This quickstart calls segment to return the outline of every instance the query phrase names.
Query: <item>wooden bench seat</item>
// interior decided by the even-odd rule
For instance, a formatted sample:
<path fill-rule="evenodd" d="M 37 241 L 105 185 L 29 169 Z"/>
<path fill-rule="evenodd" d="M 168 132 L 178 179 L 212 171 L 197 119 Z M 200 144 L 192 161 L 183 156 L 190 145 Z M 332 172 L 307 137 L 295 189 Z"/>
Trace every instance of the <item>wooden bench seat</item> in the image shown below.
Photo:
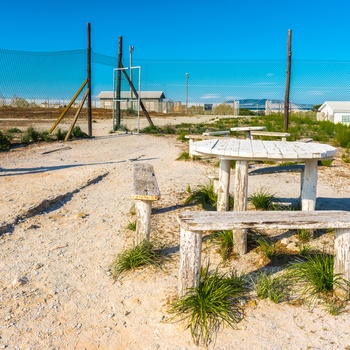
<path fill-rule="evenodd" d="M 150 223 L 152 207 L 152 202 L 160 199 L 160 192 L 152 164 L 142 163 L 133 163 L 133 183 L 132 198 L 136 200 L 136 211 L 137 215 L 136 234 L 136 244 L 140 243 L 143 240 L 149 240 L 150 230 Z"/>
<path fill-rule="evenodd" d="M 229 135 L 230 133 L 230 131 L 213 131 L 211 132 L 205 132 L 204 131 L 203 136 L 214 136 L 225 135 Z"/>
<path fill-rule="evenodd" d="M 281 141 L 286 141 L 286 138 L 290 136 L 290 133 L 278 132 L 260 131 L 251 131 L 251 134 L 252 140 L 254 136 L 262 136 L 275 137 L 279 137 L 283 140 Z"/>
<path fill-rule="evenodd" d="M 188 288 L 197 286 L 199 281 L 201 264 L 201 257 L 202 235 L 204 231 L 225 230 L 233 230 L 234 239 L 235 243 L 240 242 L 246 245 L 246 229 L 250 228 L 261 229 L 320 229 L 335 228 L 335 237 L 334 250 L 335 254 L 334 267 L 334 272 L 342 274 L 346 281 L 350 281 L 350 212 L 342 211 L 261 211 L 213 212 L 201 211 L 199 212 L 187 211 L 178 216 L 178 221 L 180 225 L 180 262 L 179 285 L 179 293 L 182 294 Z M 349 287 L 346 291 L 347 296 L 350 296 Z M 245 235 L 242 237 L 237 237 L 234 235 Z"/>

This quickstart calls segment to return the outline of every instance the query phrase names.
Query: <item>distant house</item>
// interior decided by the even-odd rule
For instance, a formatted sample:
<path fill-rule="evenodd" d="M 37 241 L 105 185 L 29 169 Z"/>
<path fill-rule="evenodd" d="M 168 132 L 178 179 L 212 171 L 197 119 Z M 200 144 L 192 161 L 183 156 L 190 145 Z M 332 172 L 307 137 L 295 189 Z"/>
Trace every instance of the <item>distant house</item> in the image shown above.
<path fill-rule="evenodd" d="M 145 107 L 148 111 L 163 112 L 170 112 L 171 106 L 169 106 L 169 101 L 165 101 L 165 94 L 161 91 L 143 91 L 140 93 L 140 97 Z M 137 109 L 137 103 L 134 98 L 132 98 L 130 91 L 121 91 L 120 101 L 120 108 L 124 110 L 130 108 Z M 100 108 L 113 109 L 113 91 L 103 91 L 97 96 L 100 100 Z"/>
<path fill-rule="evenodd" d="M 327 120 L 337 123 L 350 124 L 350 101 L 325 101 L 319 108 L 317 114 L 317 120 Z"/>

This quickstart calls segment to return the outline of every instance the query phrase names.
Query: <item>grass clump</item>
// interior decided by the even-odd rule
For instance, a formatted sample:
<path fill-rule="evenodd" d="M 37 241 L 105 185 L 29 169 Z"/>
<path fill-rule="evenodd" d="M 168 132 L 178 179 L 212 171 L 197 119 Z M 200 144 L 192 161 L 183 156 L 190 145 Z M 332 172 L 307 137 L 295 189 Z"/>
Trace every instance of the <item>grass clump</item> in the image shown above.
<path fill-rule="evenodd" d="M 176 160 L 190 161 L 191 159 L 191 157 L 188 151 L 183 151 L 180 155 Z"/>
<path fill-rule="evenodd" d="M 259 273 L 253 281 L 253 284 L 256 292 L 259 299 L 268 299 L 274 303 L 278 303 L 284 299 L 287 295 L 286 282 L 284 276 L 274 276 L 270 274 L 264 273 Z"/>
<path fill-rule="evenodd" d="M 203 209 L 208 210 L 214 211 L 216 210 L 217 202 L 217 195 L 214 190 L 214 186 L 213 181 L 211 181 L 205 185 L 199 186 L 199 188 L 190 194 L 190 196 L 186 199 L 185 204 L 191 204 L 200 205 Z"/>
<path fill-rule="evenodd" d="M 10 136 L 5 134 L 0 131 L 0 150 L 6 150 L 10 149 L 11 145 L 11 138 Z"/>
<path fill-rule="evenodd" d="M 349 283 L 339 274 L 334 274 L 334 257 L 328 254 L 322 253 L 320 254 L 310 254 L 306 256 L 304 260 L 300 259 L 290 265 L 288 269 L 289 270 L 288 275 L 296 287 L 300 298 L 307 301 L 314 302 L 318 300 L 316 299 L 329 300 L 335 296 L 335 292 L 338 288 L 340 290 L 345 290 L 345 286 Z"/>
<path fill-rule="evenodd" d="M 127 230 L 128 229 L 132 231 L 136 231 L 137 221 L 131 221 L 133 222 L 129 222 L 127 226 Z"/>
<path fill-rule="evenodd" d="M 273 242 L 268 238 L 263 236 L 264 235 L 259 235 L 256 241 L 256 243 L 260 250 L 268 259 L 273 260 L 277 255 L 277 251 L 275 243 Z"/>
<path fill-rule="evenodd" d="M 233 233 L 231 230 L 219 230 L 221 231 L 216 231 L 210 236 L 209 241 L 209 242 L 213 244 L 218 245 L 220 255 L 223 261 L 225 262 L 230 259 L 233 253 L 234 244 Z"/>
<path fill-rule="evenodd" d="M 298 229 L 300 230 L 297 230 L 297 234 L 298 240 L 304 243 L 309 242 L 313 237 L 313 230 L 302 229 Z"/>
<path fill-rule="evenodd" d="M 248 201 L 253 205 L 255 209 L 260 210 L 271 210 L 275 209 L 275 207 L 273 201 L 275 200 L 274 195 L 264 188 L 260 188 L 250 196 L 248 197 Z"/>
<path fill-rule="evenodd" d="M 115 280 L 121 275 L 137 268 L 144 265 L 159 266 L 159 261 L 160 257 L 153 248 L 152 244 L 145 240 L 140 243 L 125 251 L 117 255 L 110 267 L 111 274 Z"/>
<path fill-rule="evenodd" d="M 246 289 L 243 277 L 240 277 L 233 273 L 228 278 L 226 274 L 220 275 L 217 267 L 213 274 L 209 274 L 209 265 L 202 272 L 198 287 L 187 289 L 186 294 L 177 299 L 171 306 L 169 311 L 175 314 L 175 318 L 179 318 L 186 321 L 195 344 L 203 344 L 207 347 L 216 335 L 222 325 L 227 325 L 234 328 L 237 323 L 243 319 L 243 310 L 240 302 L 245 297 Z"/>

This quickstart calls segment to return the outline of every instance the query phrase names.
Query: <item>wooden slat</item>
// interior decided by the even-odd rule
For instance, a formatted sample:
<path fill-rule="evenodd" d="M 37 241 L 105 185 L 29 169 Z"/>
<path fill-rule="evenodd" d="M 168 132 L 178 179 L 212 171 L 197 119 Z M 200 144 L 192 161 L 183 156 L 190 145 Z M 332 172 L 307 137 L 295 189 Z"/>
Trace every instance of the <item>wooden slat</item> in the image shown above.
<path fill-rule="evenodd" d="M 205 132 L 204 131 L 203 136 L 223 135 L 227 135 L 231 132 L 229 131 L 214 131 L 210 132 Z"/>
<path fill-rule="evenodd" d="M 251 135 L 254 136 L 263 136 L 280 137 L 286 137 L 290 136 L 290 133 L 277 132 L 259 131 L 251 131 Z"/>
<path fill-rule="evenodd" d="M 160 197 L 160 193 L 157 182 L 154 172 L 153 166 L 151 164 L 143 163 L 134 163 L 133 168 L 133 189 L 132 198 L 140 200 L 158 200 Z"/>
<path fill-rule="evenodd" d="M 255 211 L 219 212 L 209 212 L 205 211 L 201 212 L 186 211 L 179 215 L 178 220 L 181 227 L 187 230 L 192 231 L 227 230 L 250 228 L 261 229 L 298 229 L 343 228 L 350 228 L 350 212 L 342 211 Z"/>

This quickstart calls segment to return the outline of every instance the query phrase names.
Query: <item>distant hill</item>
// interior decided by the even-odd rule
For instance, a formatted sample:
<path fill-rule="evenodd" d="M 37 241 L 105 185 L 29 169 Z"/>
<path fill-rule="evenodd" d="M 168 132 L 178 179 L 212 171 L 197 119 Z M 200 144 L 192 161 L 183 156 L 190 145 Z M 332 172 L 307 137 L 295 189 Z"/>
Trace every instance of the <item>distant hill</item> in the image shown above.
<path fill-rule="evenodd" d="M 267 99 L 241 99 L 243 100 L 238 100 L 240 105 L 240 108 L 244 108 L 252 110 L 265 110 L 265 106 Z M 292 102 L 291 102 L 293 110 L 294 109 L 296 109 L 311 110 L 313 106 L 312 104 L 300 104 Z M 284 102 L 283 100 L 270 100 L 273 105 L 279 105 L 283 106 Z M 227 103 L 232 103 L 235 101 L 231 100 L 233 101 L 227 101 Z"/>

